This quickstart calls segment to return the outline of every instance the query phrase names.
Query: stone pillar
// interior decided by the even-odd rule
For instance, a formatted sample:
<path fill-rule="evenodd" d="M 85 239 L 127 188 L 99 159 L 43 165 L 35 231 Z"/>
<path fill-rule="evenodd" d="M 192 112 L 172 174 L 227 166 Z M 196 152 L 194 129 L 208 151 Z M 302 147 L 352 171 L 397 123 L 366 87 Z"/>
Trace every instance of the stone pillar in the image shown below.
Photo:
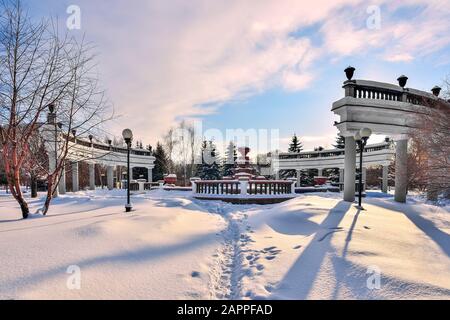
<path fill-rule="evenodd" d="M 275 180 L 279 180 L 280 178 L 280 176 L 279 171 L 276 171 L 275 174 Z"/>
<path fill-rule="evenodd" d="M 288 178 L 287 180 L 291 182 L 291 194 L 296 194 L 296 188 L 295 188 L 297 180 L 296 178 Z"/>
<path fill-rule="evenodd" d="M 388 193 L 388 178 L 389 166 L 382 166 L 382 192 L 384 193 Z"/>
<path fill-rule="evenodd" d="M 400 140 L 396 142 L 396 159 L 395 166 L 396 164 L 395 173 L 395 202 L 406 203 L 407 187 L 407 150 L 408 140 Z"/>
<path fill-rule="evenodd" d="M 318 176 L 321 177 L 323 176 L 323 169 L 318 169 Z"/>
<path fill-rule="evenodd" d="M 107 186 L 109 190 L 113 190 L 114 188 L 114 167 L 112 166 L 108 166 L 107 169 Z"/>
<path fill-rule="evenodd" d="M 78 192 L 79 190 L 79 170 L 78 172 L 79 167 L 78 162 L 73 162 L 72 165 L 72 191 L 74 192 Z"/>
<path fill-rule="evenodd" d="M 301 170 L 297 170 L 297 186 L 300 187 L 301 187 L 301 175 L 302 171 Z"/>
<path fill-rule="evenodd" d="M 94 163 L 90 163 L 89 166 L 89 189 L 91 190 L 95 190 L 95 165 Z"/>
<path fill-rule="evenodd" d="M 153 182 L 153 170 L 152 168 L 148 168 L 148 182 L 151 183 Z"/>
<path fill-rule="evenodd" d="M 345 137 L 345 157 L 344 180 L 344 200 L 348 202 L 353 202 L 355 199 L 355 184 L 356 162 L 356 143 L 353 136 Z"/>
<path fill-rule="evenodd" d="M 59 184 L 58 189 L 59 187 L 59 193 L 62 195 L 66 194 L 66 172 L 65 167 L 64 165 L 61 171 L 61 175 Z"/>
<path fill-rule="evenodd" d="M 339 169 L 339 183 L 343 183 L 344 181 L 344 169 Z"/>
<path fill-rule="evenodd" d="M 192 191 L 193 193 L 197 193 L 197 182 L 200 181 L 201 181 L 201 179 L 197 177 L 194 177 L 190 179 L 192 187 Z"/>
<path fill-rule="evenodd" d="M 244 178 L 239 178 L 240 186 L 240 194 L 243 195 L 247 195 L 248 181 L 250 180 L 246 177 L 242 177 Z"/>

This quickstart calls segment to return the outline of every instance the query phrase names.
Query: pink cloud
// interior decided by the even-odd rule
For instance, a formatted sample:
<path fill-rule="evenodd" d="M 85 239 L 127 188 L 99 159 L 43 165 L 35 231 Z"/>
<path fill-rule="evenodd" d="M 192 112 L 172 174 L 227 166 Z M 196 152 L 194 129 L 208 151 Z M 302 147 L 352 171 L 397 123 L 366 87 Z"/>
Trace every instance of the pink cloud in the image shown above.
<path fill-rule="evenodd" d="M 86 22 L 83 26 L 84 30 L 97 44 L 100 55 L 100 69 L 111 99 L 122 116 L 110 129 L 119 135 L 124 122 L 135 129 L 137 135 L 153 143 L 179 118 L 203 116 L 215 112 L 221 103 L 237 99 L 278 86 L 288 91 L 303 90 L 313 85 L 317 75 L 313 69 L 318 60 L 325 57 L 336 59 L 347 56 L 368 54 L 372 49 L 381 50 L 381 58 L 390 61 L 410 61 L 418 55 L 428 54 L 449 44 L 450 36 L 449 1 L 413 1 L 425 6 L 416 21 L 389 21 L 389 13 L 402 8 L 403 1 L 376 1 L 384 5 L 382 13 L 383 22 L 381 30 L 368 30 L 363 23 L 366 15 L 366 2 L 361 0 L 336 1 L 320 0 L 314 1 L 282 0 L 278 1 L 260 0 L 247 1 L 233 0 L 200 1 L 138 1 L 131 3 L 115 0 L 102 2 L 82 1 L 81 6 Z M 300 37 L 292 37 L 290 33 L 314 24 L 320 24 L 319 34 L 304 35 Z M 318 35 L 323 36 L 324 44 L 313 44 L 310 38 Z"/>

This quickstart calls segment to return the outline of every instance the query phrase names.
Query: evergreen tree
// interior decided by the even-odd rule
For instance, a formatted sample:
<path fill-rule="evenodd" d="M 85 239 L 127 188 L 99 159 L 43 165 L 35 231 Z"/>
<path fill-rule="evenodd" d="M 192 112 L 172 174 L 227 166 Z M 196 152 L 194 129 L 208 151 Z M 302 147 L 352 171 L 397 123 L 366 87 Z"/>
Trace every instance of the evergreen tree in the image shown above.
<path fill-rule="evenodd" d="M 206 169 L 204 158 L 204 156 L 207 151 L 207 141 L 203 141 L 200 150 L 200 154 L 199 158 L 200 162 L 196 165 L 195 175 L 203 180 L 206 175 L 206 170 L 204 170 L 204 168 Z"/>
<path fill-rule="evenodd" d="M 314 175 L 313 170 L 302 170 L 301 173 L 301 182 L 302 186 L 313 186 L 314 184 L 314 179 L 315 173 Z"/>
<path fill-rule="evenodd" d="M 291 153 L 300 153 L 303 149 L 303 145 L 300 141 L 296 135 L 295 133 L 294 136 L 293 135 L 292 140 L 288 151 Z"/>
<path fill-rule="evenodd" d="M 197 165 L 197 176 L 204 180 L 216 180 L 221 178 L 221 174 L 220 161 L 216 147 L 212 141 L 206 142 L 208 141 L 203 141 L 201 151 L 201 160 L 202 158 L 201 164 Z"/>
<path fill-rule="evenodd" d="M 223 176 L 232 176 L 234 172 L 235 165 L 237 158 L 237 156 L 236 147 L 234 143 L 230 141 L 226 151 L 225 156 L 223 167 Z"/>
<path fill-rule="evenodd" d="M 156 149 L 153 153 L 153 155 L 156 159 L 155 160 L 155 166 L 153 170 L 153 180 L 156 181 L 162 180 L 164 179 L 164 175 L 167 171 L 168 166 L 168 162 L 169 160 L 165 151 L 161 143 L 158 142 L 157 145 Z"/>
<path fill-rule="evenodd" d="M 339 135 L 337 135 L 335 144 L 333 146 L 338 149 L 345 149 L 345 138 L 343 136 Z"/>

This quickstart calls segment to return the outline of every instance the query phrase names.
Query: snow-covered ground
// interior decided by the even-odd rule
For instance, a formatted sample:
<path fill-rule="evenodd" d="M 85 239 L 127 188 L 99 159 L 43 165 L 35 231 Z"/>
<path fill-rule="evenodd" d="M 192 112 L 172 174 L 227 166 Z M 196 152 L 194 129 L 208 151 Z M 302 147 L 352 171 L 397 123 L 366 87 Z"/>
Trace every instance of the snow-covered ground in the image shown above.
<path fill-rule="evenodd" d="M 359 211 L 352 205 L 342 201 L 339 194 L 316 194 L 300 195 L 294 199 L 277 205 L 235 205 L 214 201 L 201 201 L 192 199 L 189 192 L 159 190 L 133 197 L 134 212 L 130 214 L 123 213 L 125 194 L 121 191 L 96 191 L 64 196 L 55 201 L 47 217 L 36 217 L 22 222 L 16 203 L 3 193 L 0 200 L 0 299 L 7 299 L 228 299 L 367 299 L 450 298 L 450 207 L 439 207 L 423 203 L 419 197 L 411 197 L 406 204 L 395 204 L 392 198 L 373 192 L 364 200 L 366 211 Z M 66 283 L 75 275 L 67 273 L 69 266 L 79 266 L 81 273 L 81 289 L 70 290 Z M 42 203 L 40 199 L 31 201 L 31 210 L 37 210 Z"/>

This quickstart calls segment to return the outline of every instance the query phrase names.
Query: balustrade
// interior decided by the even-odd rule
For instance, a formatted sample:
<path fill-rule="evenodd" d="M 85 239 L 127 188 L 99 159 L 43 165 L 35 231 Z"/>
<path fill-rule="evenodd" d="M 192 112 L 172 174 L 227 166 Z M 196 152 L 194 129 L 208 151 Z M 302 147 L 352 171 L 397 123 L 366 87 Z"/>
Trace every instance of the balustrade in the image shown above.
<path fill-rule="evenodd" d="M 249 180 L 246 195 L 276 195 L 291 194 L 293 182 L 289 181 Z M 241 181 L 231 180 L 233 181 L 195 181 L 195 190 L 197 194 L 224 195 L 234 195 L 241 194 Z"/>

